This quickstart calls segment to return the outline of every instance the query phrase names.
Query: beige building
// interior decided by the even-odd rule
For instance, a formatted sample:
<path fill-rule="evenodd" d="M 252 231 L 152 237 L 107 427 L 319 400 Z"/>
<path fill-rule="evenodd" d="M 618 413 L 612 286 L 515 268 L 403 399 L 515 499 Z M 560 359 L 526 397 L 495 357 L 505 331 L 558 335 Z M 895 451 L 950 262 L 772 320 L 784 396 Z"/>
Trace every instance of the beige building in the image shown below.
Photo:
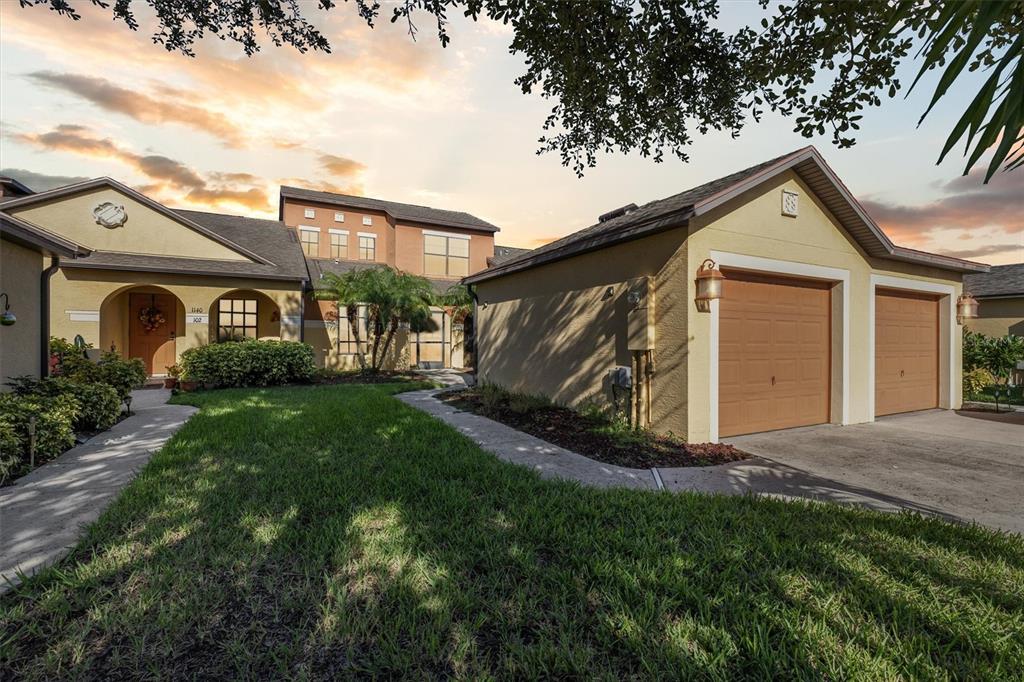
<path fill-rule="evenodd" d="M 969 329 L 991 337 L 1000 337 L 1010 334 L 1024 337 L 1024 263 L 1007 265 L 993 266 L 988 273 L 969 274 L 964 276 L 964 289 L 975 297 L 979 302 L 979 317 L 966 322 Z"/>
<path fill-rule="evenodd" d="M 625 407 L 658 432 L 672 432 L 693 442 L 715 441 L 733 435 L 822 423 L 847 424 L 871 421 L 878 415 L 922 409 L 961 406 L 961 334 L 955 312 L 964 273 L 987 272 L 988 266 L 894 246 L 813 148 L 809 147 L 642 207 L 631 205 L 603 215 L 597 224 L 465 279 L 477 295 L 478 378 L 518 391 L 544 394 L 564 404 L 629 400 L 615 377 L 630 372 L 634 400 Z M 698 301 L 698 270 L 707 265 L 725 276 L 720 299 Z"/>

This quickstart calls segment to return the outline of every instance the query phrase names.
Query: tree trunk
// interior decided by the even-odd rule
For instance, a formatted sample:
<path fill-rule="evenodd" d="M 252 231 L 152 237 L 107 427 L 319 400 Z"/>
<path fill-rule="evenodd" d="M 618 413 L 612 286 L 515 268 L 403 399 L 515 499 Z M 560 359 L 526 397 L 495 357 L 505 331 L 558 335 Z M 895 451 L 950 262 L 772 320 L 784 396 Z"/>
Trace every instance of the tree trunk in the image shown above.
<path fill-rule="evenodd" d="M 373 336 L 371 360 L 371 366 L 373 371 L 379 371 L 378 356 L 379 347 L 383 330 L 380 323 L 378 310 L 372 309 L 368 316 L 369 325 L 373 330 Z"/>
<path fill-rule="evenodd" d="M 350 304 L 346 306 L 346 314 L 348 318 L 351 332 L 356 344 L 357 354 L 357 359 L 361 370 L 366 371 L 366 361 L 358 321 L 358 306 Z M 339 335 L 339 344 L 340 342 L 340 333 Z"/>
<path fill-rule="evenodd" d="M 381 359 L 382 363 L 386 360 L 389 349 L 398 328 L 399 323 L 397 318 L 393 318 L 390 324 L 386 335 L 384 339 L 383 346 L 381 353 Z"/>

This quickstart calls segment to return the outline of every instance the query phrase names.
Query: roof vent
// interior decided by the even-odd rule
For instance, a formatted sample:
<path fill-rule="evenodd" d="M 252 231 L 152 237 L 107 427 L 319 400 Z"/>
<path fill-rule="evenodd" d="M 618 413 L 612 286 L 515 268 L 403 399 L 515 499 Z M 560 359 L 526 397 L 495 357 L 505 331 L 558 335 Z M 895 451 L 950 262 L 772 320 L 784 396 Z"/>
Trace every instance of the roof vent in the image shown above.
<path fill-rule="evenodd" d="M 634 202 L 605 213 L 599 216 L 599 222 L 602 223 L 612 219 L 617 218 L 635 210 L 638 208 Z"/>

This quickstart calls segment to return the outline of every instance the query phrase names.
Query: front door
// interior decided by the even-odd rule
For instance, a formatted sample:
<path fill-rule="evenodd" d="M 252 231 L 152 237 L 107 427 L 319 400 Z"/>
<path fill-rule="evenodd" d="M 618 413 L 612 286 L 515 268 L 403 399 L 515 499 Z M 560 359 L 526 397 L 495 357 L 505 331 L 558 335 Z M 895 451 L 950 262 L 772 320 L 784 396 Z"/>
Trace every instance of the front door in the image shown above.
<path fill-rule="evenodd" d="M 129 299 L 129 357 L 142 359 L 146 367 L 147 374 L 166 374 L 166 367 L 175 363 L 176 357 L 175 343 L 176 333 L 176 298 L 171 294 L 149 294 L 131 293 Z"/>

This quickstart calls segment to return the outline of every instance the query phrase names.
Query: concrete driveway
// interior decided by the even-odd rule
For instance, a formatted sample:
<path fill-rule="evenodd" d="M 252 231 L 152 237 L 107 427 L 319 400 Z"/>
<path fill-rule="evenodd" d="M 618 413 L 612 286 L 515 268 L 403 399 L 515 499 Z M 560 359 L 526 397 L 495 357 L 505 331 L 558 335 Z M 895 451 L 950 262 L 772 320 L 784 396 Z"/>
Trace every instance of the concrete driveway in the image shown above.
<path fill-rule="evenodd" d="M 745 488 L 758 492 L 858 504 L 882 510 L 908 509 L 956 520 L 973 521 L 988 526 L 1024 534 L 1024 413 L 993 414 L 984 412 L 936 410 L 881 418 L 873 423 L 842 427 L 819 426 L 735 437 L 726 441 L 766 461 L 741 463 Z"/>

